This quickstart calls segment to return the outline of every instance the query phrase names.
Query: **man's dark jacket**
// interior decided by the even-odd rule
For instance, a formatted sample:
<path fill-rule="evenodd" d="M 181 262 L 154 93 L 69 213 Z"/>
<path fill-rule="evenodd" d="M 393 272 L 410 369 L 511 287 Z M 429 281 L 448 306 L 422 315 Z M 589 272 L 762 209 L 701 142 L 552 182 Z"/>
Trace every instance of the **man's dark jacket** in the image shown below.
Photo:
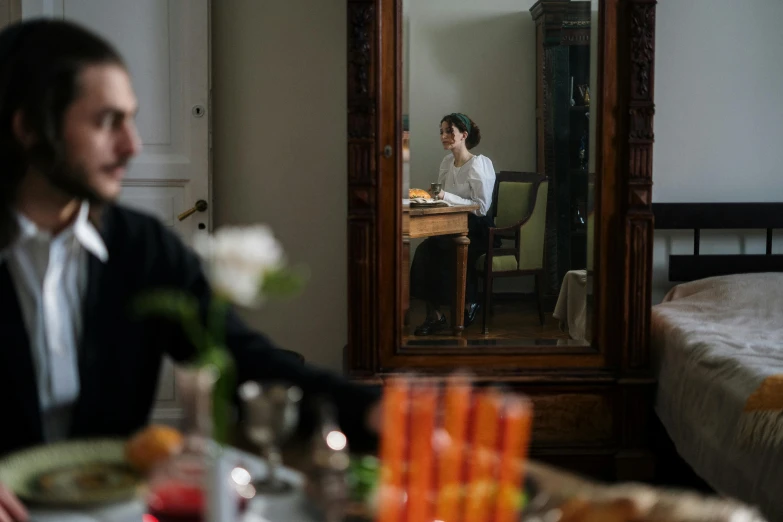
<path fill-rule="evenodd" d="M 71 437 L 108 436 L 127 436 L 147 424 L 153 406 L 162 359 L 166 353 L 177 361 L 186 361 L 194 355 L 194 348 L 186 339 L 178 322 L 157 318 L 141 319 L 132 309 L 135 297 L 146 291 L 162 288 L 184 289 L 198 298 L 205 313 L 211 294 L 199 258 L 174 234 L 153 217 L 116 205 L 102 207 L 96 223 L 106 245 L 109 257 L 106 264 L 89 254 L 88 281 L 83 314 L 83 331 L 79 346 L 80 395 L 73 413 Z M 301 364 L 287 353 L 272 346 L 265 337 L 245 326 L 232 310 L 227 323 L 226 340 L 238 367 L 238 384 L 248 380 L 282 380 L 300 385 L 308 397 L 325 396 L 336 405 L 342 429 L 361 446 L 375 444 L 376 439 L 364 429 L 367 410 L 380 397 L 377 391 L 349 383 L 341 377 Z M 28 337 L 16 293 L 6 262 L 0 262 L 0 455 L 28 446 L 43 442 L 42 428 L 34 365 Z"/>

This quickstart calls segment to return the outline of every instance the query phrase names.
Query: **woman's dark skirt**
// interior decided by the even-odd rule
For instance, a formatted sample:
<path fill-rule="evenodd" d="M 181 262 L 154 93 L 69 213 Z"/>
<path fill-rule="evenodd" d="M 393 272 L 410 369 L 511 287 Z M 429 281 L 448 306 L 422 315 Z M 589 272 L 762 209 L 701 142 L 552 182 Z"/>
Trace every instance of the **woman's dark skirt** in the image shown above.
<path fill-rule="evenodd" d="M 450 306 L 453 301 L 455 292 L 454 287 L 456 275 L 455 250 L 455 242 L 451 236 L 434 236 L 427 239 L 416 249 L 410 273 L 410 298 L 420 299 L 439 306 Z M 465 303 L 478 303 L 478 272 L 475 267 L 479 257 L 487 251 L 488 229 L 493 222 L 488 216 L 480 217 L 469 213 L 468 226 L 470 243 L 468 247 Z"/>

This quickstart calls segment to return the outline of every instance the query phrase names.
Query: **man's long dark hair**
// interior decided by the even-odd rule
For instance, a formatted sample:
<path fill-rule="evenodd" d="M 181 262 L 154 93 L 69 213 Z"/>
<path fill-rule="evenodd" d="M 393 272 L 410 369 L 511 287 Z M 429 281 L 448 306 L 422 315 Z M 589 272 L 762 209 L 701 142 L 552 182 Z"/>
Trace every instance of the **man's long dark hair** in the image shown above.
<path fill-rule="evenodd" d="M 85 67 L 93 65 L 114 64 L 125 67 L 123 60 L 115 48 L 102 38 L 90 31 L 73 23 L 55 19 L 34 19 L 13 24 L 0 32 L 0 252 L 14 242 L 18 234 L 18 226 L 13 209 L 18 187 L 30 165 L 45 172 L 65 162 L 65 152 L 62 139 L 63 118 L 66 110 L 78 95 L 80 74 Z M 13 122 L 15 114 L 22 110 L 26 130 L 36 137 L 35 144 L 27 151 L 15 136 Z"/>

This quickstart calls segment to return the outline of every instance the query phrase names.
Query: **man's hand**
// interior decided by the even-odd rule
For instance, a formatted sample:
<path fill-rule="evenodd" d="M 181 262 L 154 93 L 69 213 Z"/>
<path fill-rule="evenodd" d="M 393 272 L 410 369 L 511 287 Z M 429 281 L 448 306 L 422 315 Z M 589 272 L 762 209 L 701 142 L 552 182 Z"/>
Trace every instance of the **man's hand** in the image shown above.
<path fill-rule="evenodd" d="M 2 484 L 0 484 L 0 522 L 24 522 L 28 520 L 28 513 L 22 504 L 11 490 L 10 490 Z"/>

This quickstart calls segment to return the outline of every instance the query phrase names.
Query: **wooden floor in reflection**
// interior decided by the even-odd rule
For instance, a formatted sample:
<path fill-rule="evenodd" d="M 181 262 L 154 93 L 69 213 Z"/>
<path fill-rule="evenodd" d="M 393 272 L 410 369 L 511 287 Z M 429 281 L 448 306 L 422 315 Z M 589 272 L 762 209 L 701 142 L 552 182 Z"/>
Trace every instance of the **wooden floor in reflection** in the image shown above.
<path fill-rule="evenodd" d="M 545 345 L 568 344 L 588 344 L 584 341 L 572 341 L 568 334 L 560 330 L 558 320 L 552 317 L 552 311 L 546 312 L 544 325 L 540 324 L 537 308 L 534 300 L 523 298 L 521 299 L 499 299 L 494 305 L 494 312 L 487 316 L 488 331 L 486 335 L 482 334 L 482 310 L 479 310 L 474 323 L 465 329 L 464 333 L 458 337 L 449 330 L 427 336 L 416 336 L 413 331 L 426 319 L 426 308 L 423 302 L 415 299 L 410 302 L 410 324 L 403 327 L 403 343 L 409 346 L 424 345 L 428 346 L 452 344 L 458 339 L 469 345 L 493 345 L 518 344 L 522 341 L 526 344 Z"/>

